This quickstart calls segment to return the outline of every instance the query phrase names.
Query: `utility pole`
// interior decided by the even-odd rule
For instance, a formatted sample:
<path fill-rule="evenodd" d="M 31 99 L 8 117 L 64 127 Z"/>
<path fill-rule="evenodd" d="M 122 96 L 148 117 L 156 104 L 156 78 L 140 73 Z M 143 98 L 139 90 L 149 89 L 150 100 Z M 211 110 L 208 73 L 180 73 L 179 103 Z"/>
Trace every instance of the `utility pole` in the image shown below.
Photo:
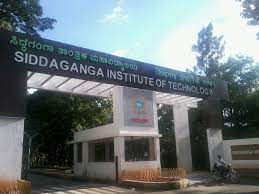
<path fill-rule="evenodd" d="M 31 146 L 32 139 L 38 135 L 40 133 L 35 133 L 35 134 L 31 136 L 26 132 L 24 130 L 24 134 L 28 137 L 29 141 L 28 155 L 27 168 L 29 171 L 30 167 L 30 160 Z"/>

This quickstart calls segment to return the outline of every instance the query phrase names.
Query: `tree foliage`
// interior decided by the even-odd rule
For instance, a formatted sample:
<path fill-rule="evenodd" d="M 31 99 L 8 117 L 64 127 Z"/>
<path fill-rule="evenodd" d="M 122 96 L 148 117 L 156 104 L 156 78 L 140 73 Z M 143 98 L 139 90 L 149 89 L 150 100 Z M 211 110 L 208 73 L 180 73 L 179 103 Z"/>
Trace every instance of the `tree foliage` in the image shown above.
<path fill-rule="evenodd" d="M 225 62 L 220 62 L 220 58 L 224 55 L 224 44 L 221 37 L 217 38 L 213 33 L 212 25 L 209 24 L 208 26 L 200 31 L 198 35 L 198 42 L 192 47 L 197 56 L 197 63 L 196 68 L 204 73 L 205 76 L 212 78 L 222 79 L 228 82 L 230 101 L 225 101 L 222 104 L 225 130 L 222 131 L 225 138 L 255 137 L 259 130 L 259 128 L 252 115 L 257 115 L 259 118 L 259 113 L 255 106 L 251 106 L 250 96 L 256 96 L 253 98 L 258 98 L 258 92 L 257 92 L 259 80 L 259 64 L 254 62 L 254 60 L 250 57 L 243 55 L 230 56 Z M 206 45 L 216 45 L 217 50 Z M 213 61 L 213 63 L 209 63 L 208 61 Z M 218 46 L 222 44 L 222 47 Z"/>
<path fill-rule="evenodd" d="M 238 0 L 241 2 L 242 8 L 241 16 L 246 19 L 247 19 L 247 24 L 250 25 L 259 25 L 259 1 L 257 0 Z M 257 39 L 259 39 L 259 31 L 257 34 Z"/>
<path fill-rule="evenodd" d="M 255 121 L 255 115 L 259 116 L 259 112 L 255 105 L 256 105 L 255 98 L 259 98 L 257 90 L 258 85 L 259 81 L 259 65 L 253 61 L 254 60 L 250 57 L 240 55 L 233 57 L 229 57 L 228 61 L 223 65 L 222 65 L 220 70 L 222 75 L 222 79 L 223 79 L 229 82 L 229 87 L 230 101 L 223 103 L 224 122 L 226 130 L 225 129 L 224 133 L 227 138 L 231 138 L 235 137 L 239 138 L 246 137 L 254 137 L 258 134 L 259 126 Z M 254 101 L 254 105 L 250 104 Z"/>
<path fill-rule="evenodd" d="M 111 101 L 106 99 L 89 98 L 78 96 L 72 96 L 67 94 L 42 91 L 37 92 L 28 96 L 27 105 L 27 115 L 25 125 L 25 130 L 31 135 L 38 133 L 38 134 L 33 141 L 32 150 L 32 164 L 35 166 L 67 166 L 72 165 L 72 146 L 67 144 L 69 141 L 73 140 L 73 133 L 80 130 L 94 127 L 112 122 Z"/>
<path fill-rule="evenodd" d="M 247 97 L 247 104 L 246 102 L 249 111 L 247 117 L 248 115 L 248 119 L 250 126 L 254 127 L 256 131 L 256 137 L 259 137 L 259 105 L 259 90 L 256 90 L 256 92 L 254 92 Z"/>
<path fill-rule="evenodd" d="M 229 85 L 229 89 L 230 97 L 231 101 L 240 100 L 255 91 L 258 85 L 259 81 L 259 65 L 250 57 L 242 55 L 235 55 L 237 56 L 233 56 L 229 57 L 227 61 L 222 65 L 220 67 L 218 71 L 220 72 L 220 78 L 230 83 Z"/>
<path fill-rule="evenodd" d="M 258 103 L 259 99 L 259 95 L 258 91 L 250 94 L 239 101 L 234 101 L 224 102 L 223 107 L 224 107 L 223 111 L 224 115 L 224 124 L 225 126 L 223 131 L 223 135 L 225 139 L 246 138 L 250 138 L 259 137 L 259 122 L 258 124 L 259 108 Z"/>
<path fill-rule="evenodd" d="M 219 72 L 217 71 L 219 67 L 220 63 L 220 59 L 223 57 L 224 53 L 224 46 L 225 44 L 223 40 L 223 36 L 216 37 L 213 33 L 213 26 L 211 23 L 207 25 L 209 26 L 203 28 L 198 34 L 198 39 L 196 44 L 194 44 L 192 48 L 193 52 L 195 52 L 196 56 L 197 64 L 195 68 L 194 67 L 194 72 L 201 75 L 205 75 L 209 77 L 214 77 L 218 76 Z"/>
<path fill-rule="evenodd" d="M 53 25 L 56 21 L 55 19 L 48 17 L 43 17 L 43 10 L 40 4 L 39 0 L 0 0 L 0 27 L 8 30 L 19 31 L 24 32 L 30 35 L 39 35 L 38 32 L 47 30 L 48 29 L 53 29 Z"/>
<path fill-rule="evenodd" d="M 158 116 L 158 126 L 159 132 L 162 136 L 160 139 L 160 144 L 161 162 L 161 166 L 164 168 L 170 168 L 177 167 L 176 158 L 175 136 L 174 129 L 173 111 L 173 107 L 168 105 L 158 105 L 158 110 L 157 108 Z"/>
<path fill-rule="evenodd" d="M 250 57 L 239 55 L 228 58 L 227 62 L 222 65 L 219 70 L 221 73 L 221 78 L 229 82 L 229 87 L 230 101 L 224 102 L 223 107 L 225 129 L 224 133 L 227 138 L 238 137 L 236 138 L 249 137 L 255 137 L 257 134 L 256 130 L 259 130 L 259 128 L 255 124 L 257 123 L 251 122 L 251 113 L 256 111 L 256 106 L 249 106 L 249 102 L 250 96 L 255 94 L 258 86 L 259 80 L 259 65 L 255 63 L 253 59 Z"/>

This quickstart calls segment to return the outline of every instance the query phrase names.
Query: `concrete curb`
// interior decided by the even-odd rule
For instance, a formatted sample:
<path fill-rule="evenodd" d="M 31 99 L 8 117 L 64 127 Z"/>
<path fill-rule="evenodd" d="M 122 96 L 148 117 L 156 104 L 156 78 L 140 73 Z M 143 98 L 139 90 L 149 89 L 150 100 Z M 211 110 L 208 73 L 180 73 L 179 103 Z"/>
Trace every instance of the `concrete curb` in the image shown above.
<path fill-rule="evenodd" d="M 127 187 L 132 187 L 145 190 L 159 191 L 168 190 L 174 190 L 187 188 L 189 186 L 188 183 L 188 179 L 182 179 L 178 181 L 168 182 L 152 182 L 134 181 L 125 181 L 121 182 L 121 185 Z"/>

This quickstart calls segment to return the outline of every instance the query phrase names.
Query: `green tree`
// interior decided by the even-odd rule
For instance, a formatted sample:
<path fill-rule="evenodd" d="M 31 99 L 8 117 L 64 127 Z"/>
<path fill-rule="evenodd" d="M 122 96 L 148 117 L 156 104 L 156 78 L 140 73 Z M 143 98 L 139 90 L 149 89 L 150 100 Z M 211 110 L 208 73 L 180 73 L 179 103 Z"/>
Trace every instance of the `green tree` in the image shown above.
<path fill-rule="evenodd" d="M 194 73 L 201 74 L 211 78 L 223 79 L 229 83 L 229 89 L 230 101 L 226 101 L 222 102 L 222 106 L 223 112 L 225 129 L 223 131 L 224 138 L 236 138 L 253 137 L 257 134 L 256 130 L 258 130 L 257 123 L 253 121 L 252 115 L 258 114 L 258 113 L 254 106 L 249 105 L 249 99 L 257 92 L 259 80 L 259 64 L 254 62 L 253 58 L 243 55 L 230 56 L 225 63 L 219 61 L 224 55 L 224 44 L 222 41 L 222 37 L 217 37 L 213 35 L 213 28 L 211 24 L 206 27 L 199 32 L 197 44 L 193 46 L 193 50 L 196 54 L 197 58 L 197 64 Z"/>
<path fill-rule="evenodd" d="M 0 3 L 0 27 L 8 30 L 19 31 L 24 32 L 30 35 L 38 35 L 39 37 L 39 32 L 44 31 L 48 29 L 53 29 L 53 25 L 56 21 L 55 19 L 47 17 L 43 17 L 43 10 L 40 4 L 39 0 L 1 0 Z"/>
<path fill-rule="evenodd" d="M 242 8 L 241 16 L 246 19 L 247 19 L 247 24 L 250 25 L 254 26 L 255 25 L 259 25 L 259 1 L 257 0 L 239 0 L 237 1 L 241 2 Z M 259 31 L 257 34 L 257 39 L 259 39 Z"/>
<path fill-rule="evenodd" d="M 173 111 L 173 107 L 168 105 L 158 105 L 158 110 L 157 108 L 158 116 L 158 126 L 159 134 L 162 134 L 162 138 L 161 136 L 160 141 L 161 163 L 162 168 L 170 168 L 177 167 L 176 158 L 176 154 L 175 135 L 174 128 Z"/>
<path fill-rule="evenodd" d="M 220 64 L 220 58 L 221 60 L 224 54 L 224 47 L 225 43 L 223 40 L 223 36 L 216 37 L 213 33 L 213 26 L 210 22 L 207 27 L 203 28 L 198 34 L 198 39 L 196 44 L 194 44 L 192 48 L 193 52 L 195 52 L 196 56 L 197 63 L 195 69 L 194 67 L 194 71 L 196 74 L 205 75 L 209 77 L 215 77 L 219 75 L 218 69 Z"/>
<path fill-rule="evenodd" d="M 222 65 L 220 67 L 218 70 L 220 73 L 220 78 L 228 82 L 229 82 L 229 88 L 230 98 L 232 101 L 236 100 L 240 100 L 255 91 L 258 85 L 259 79 L 259 67 L 258 63 L 255 63 L 252 57 L 247 56 L 243 55 L 235 55 L 237 56 L 233 56 L 229 57 L 227 61 Z"/>
<path fill-rule="evenodd" d="M 228 61 L 223 65 L 221 67 L 219 71 L 221 72 L 221 78 L 229 82 L 229 87 L 230 101 L 223 103 L 223 108 L 225 128 L 226 130 L 223 131 L 223 135 L 227 138 L 238 137 L 238 138 L 247 137 L 255 137 L 257 133 L 256 130 L 257 130 L 256 123 L 251 116 L 258 113 L 255 106 L 251 106 L 251 102 L 254 102 L 254 105 L 256 104 L 256 100 L 251 100 L 251 96 L 256 96 L 256 89 L 258 85 L 259 81 L 259 65 L 250 57 L 239 55 L 233 57 L 229 57 Z"/>
<path fill-rule="evenodd" d="M 27 105 L 27 115 L 25 125 L 26 132 L 32 135 L 38 133 L 33 142 L 32 149 L 32 156 L 33 166 L 72 166 L 72 146 L 67 143 L 73 139 L 73 132 L 94 127 L 112 122 L 112 110 L 111 101 L 106 99 L 92 98 L 79 96 L 75 96 L 67 94 L 42 91 L 38 91 L 35 93 L 28 96 Z"/>

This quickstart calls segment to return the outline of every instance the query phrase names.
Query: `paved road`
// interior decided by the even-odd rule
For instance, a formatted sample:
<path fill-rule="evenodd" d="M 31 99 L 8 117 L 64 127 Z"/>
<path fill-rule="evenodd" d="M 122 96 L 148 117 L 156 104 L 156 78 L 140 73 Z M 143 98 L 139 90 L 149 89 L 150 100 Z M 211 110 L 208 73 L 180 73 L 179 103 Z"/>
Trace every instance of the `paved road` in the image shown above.
<path fill-rule="evenodd" d="M 106 185 L 98 184 L 86 183 L 82 181 L 74 181 L 63 179 L 56 178 L 45 176 L 33 174 L 29 174 L 29 178 L 32 183 L 32 194 L 41 194 L 45 193 L 45 194 L 49 193 L 62 194 L 115 194 L 119 193 L 123 194 L 128 193 L 135 193 L 135 192 L 124 188 L 116 187 L 118 186 Z"/>
<path fill-rule="evenodd" d="M 155 194 L 230 194 L 234 193 L 243 194 L 259 194 L 259 178 L 241 178 L 241 183 L 238 185 L 232 185 L 220 184 L 216 183 L 211 179 L 209 175 L 203 174 L 193 174 L 190 176 L 191 180 L 191 186 L 185 189 L 179 190 L 153 192 L 141 191 L 136 191 L 115 186 L 108 185 L 96 184 L 67 180 L 33 174 L 31 174 L 30 179 L 32 183 L 32 193 L 36 194 L 43 193 L 69 194 L 113 194 L 120 193 L 124 194 L 128 193 Z"/>
<path fill-rule="evenodd" d="M 144 194 L 147 194 L 190 194 L 259 194 L 259 186 L 249 185 L 234 185 L 210 186 L 205 186 L 199 185 L 201 186 L 192 186 L 186 189 L 179 190 L 175 191 L 154 192 L 148 192 Z"/>

